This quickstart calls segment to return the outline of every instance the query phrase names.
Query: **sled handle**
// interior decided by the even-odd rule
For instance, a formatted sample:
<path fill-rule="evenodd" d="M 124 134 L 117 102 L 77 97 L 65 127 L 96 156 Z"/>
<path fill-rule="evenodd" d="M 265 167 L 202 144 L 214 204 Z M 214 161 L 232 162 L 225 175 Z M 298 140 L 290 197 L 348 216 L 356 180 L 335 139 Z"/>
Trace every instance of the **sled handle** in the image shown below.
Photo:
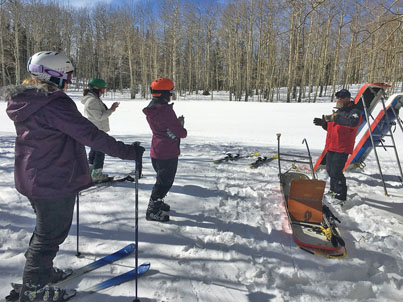
<path fill-rule="evenodd" d="M 305 143 L 307 149 L 309 160 L 310 167 L 312 172 L 313 179 L 317 179 L 313 166 L 312 158 L 311 155 L 307 140 L 306 139 L 305 137 L 302 142 L 303 145 Z"/>

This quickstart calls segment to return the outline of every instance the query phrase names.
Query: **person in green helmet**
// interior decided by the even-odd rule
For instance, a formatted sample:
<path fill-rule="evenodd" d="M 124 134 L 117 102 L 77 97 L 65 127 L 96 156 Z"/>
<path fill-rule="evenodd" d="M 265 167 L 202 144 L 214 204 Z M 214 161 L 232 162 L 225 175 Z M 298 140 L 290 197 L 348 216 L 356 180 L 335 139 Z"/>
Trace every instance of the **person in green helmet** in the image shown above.
<path fill-rule="evenodd" d="M 97 78 L 92 78 L 88 84 L 88 88 L 84 89 L 82 101 L 85 107 L 84 110 L 84 114 L 87 118 L 90 121 L 100 130 L 107 132 L 110 130 L 109 123 L 109 116 L 116 110 L 119 105 L 119 102 L 114 102 L 110 108 L 105 105 L 100 98 L 105 93 L 107 86 L 106 82 L 103 79 Z M 91 148 L 88 157 L 89 167 L 90 165 L 91 176 L 94 182 L 101 182 L 106 181 L 110 178 L 108 175 L 103 173 L 104 159 L 106 155 L 102 152 Z"/>

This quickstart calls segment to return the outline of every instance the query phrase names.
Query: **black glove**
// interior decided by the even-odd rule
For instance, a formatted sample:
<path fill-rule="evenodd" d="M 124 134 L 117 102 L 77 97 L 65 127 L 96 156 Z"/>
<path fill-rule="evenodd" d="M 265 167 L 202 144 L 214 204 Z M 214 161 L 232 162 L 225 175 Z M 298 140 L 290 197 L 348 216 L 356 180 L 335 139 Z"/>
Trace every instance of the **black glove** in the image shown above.
<path fill-rule="evenodd" d="M 145 148 L 140 145 L 140 142 L 135 142 L 131 145 L 133 145 L 136 153 L 136 157 L 135 162 L 136 160 L 136 166 L 139 172 L 139 178 L 141 178 L 142 174 L 142 161 L 143 153 L 145 152 Z"/>
<path fill-rule="evenodd" d="M 183 127 L 184 125 L 184 117 L 182 114 L 179 118 L 178 116 L 178 121 L 180 122 Z"/>
<path fill-rule="evenodd" d="M 326 121 L 323 115 L 322 118 L 314 118 L 313 122 L 316 126 L 320 126 L 324 127 L 322 126 L 326 125 Z"/>

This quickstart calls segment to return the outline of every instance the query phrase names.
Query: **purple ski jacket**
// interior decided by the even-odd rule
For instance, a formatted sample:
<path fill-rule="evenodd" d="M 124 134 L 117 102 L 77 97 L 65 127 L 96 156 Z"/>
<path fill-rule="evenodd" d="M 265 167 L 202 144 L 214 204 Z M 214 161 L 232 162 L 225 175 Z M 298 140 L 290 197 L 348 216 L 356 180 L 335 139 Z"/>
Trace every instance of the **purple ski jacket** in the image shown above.
<path fill-rule="evenodd" d="M 136 155 L 134 147 L 117 141 L 99 129 L 84 117 L 79 112 L 73 100 L 60 90 L 48 90 L 42 86 L 30 85 L 23 85 L 19 86 L 12 86 L 7 93 L 6 100 L 8 100 L 7 113 L 10 119 L 14 121 L 17 135 L 15 145 L 15 186 L 18 191 L 29 198 L 49 199 L 69 196 L 92 185 L 86 153 L 84 144 L 102 152 L 111 156 L 123 159 L 135 159 Z"/>
<path fill-rule="evenodd" d="M 165 101 L 158 98 L 154 98 L 147 107 L 143 109 L 144 114 L 145 114 L 153 134 L 150 153 L 151 158 L 158 159 L 170 159 L 178 157 L 180 153 L 180 138 L 185 138 L 187 135 L 187 131 L 178 120 L 173 108 L 173 104 L 169 104 Z"/>

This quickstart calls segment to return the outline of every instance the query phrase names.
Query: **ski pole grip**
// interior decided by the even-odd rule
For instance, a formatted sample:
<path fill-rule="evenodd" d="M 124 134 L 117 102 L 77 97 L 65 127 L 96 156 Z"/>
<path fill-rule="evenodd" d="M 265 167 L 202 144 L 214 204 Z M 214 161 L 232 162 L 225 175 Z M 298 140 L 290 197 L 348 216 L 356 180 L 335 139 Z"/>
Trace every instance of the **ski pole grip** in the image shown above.
<path fill-rule="evenodd" d="M 277 137 L 277 139 L 278 141 L 281 135 L 281 133 L 277 133 L 276 135 Z"/>

